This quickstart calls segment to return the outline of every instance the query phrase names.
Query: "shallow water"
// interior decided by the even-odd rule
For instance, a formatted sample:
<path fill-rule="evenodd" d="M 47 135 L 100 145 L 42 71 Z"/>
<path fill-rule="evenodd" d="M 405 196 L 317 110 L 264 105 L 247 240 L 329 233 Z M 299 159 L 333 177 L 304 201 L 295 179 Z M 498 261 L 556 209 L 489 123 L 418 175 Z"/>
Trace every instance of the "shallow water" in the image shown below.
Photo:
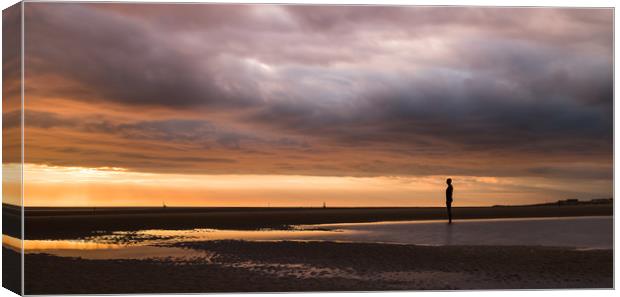
<path fill-rule="evenodd" d="M 534 218 L 459 220 L 450 225 L 443 222 L 433 221 L 336 224 L 314 225 L 319 228 L 330 228 L 345 230 L 339 239 L 346 241 L 358 241 L 400 243 L 424 245 L 512 245 L 568 247 L 586 249 L 613 249 L 613 217 Z"/>
<path fill-rule="evenodd" d="M 182 230 L 146 230 L 134 232 L 115 232 L 110 235 L 93 236 L 84 240 L 27 240 L 23 242 L 26 253 L 46 253 L 62 256 L 95 259 L 193 258 L 209 259 L 212 255 L 207 252 L 166 246 L 174 243 L 183 242 L 213 240 L 250 240 L 273 241 L 286 240 L 309 241 L 378 242 L 387 243 L 429 245 L 514 245 L 567 247 L 582 249 L 613 249 L 613 217 L 565 217 L 560 218 L 489 219 L 469 220 L 457 220 L 449 226 L 445 221 L 410 221 L 363 223 L 308 225 L 295 226 L 292 230 L 259 230 L 255 231 L 206 229 Z M 11 247 L 19 247 L 19 240 L 3 235 L 3 245 Z"/>

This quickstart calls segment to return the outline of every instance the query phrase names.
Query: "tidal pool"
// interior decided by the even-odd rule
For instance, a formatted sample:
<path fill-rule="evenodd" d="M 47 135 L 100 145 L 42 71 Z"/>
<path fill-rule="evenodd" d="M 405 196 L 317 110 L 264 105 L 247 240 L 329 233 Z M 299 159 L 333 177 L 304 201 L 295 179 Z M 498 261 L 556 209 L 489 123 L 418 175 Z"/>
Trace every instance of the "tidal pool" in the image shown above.
<path fill-rule="evenodd" d="M 61 256 L 94 259 L 198 258 L 208 259 L 211 255 L 207 252 L 169 246 L 181 242 L 221 240 L 278 241 L 286 240 L 297 241 L 327 241 L 430 245 L 506 245 L 566 247 L 580 249 L 613 249 L 613 217 L 609 216 L 595 217 L 534 218 L 457 220 L 449 226 L 445 221 L 409 221 L 310 225 L 300 225 L 288 230 L 231 230 L 209 229 L 177 230 L 145 230 L 132 232 L 120 231 L 105 235 L 98 235 L 80 240 L 24 240 L 23 245 L 26 253 L 45 253 Z M 3 245 L 17 250 L 22 243 L 18 239 L 3 235 Z"/>

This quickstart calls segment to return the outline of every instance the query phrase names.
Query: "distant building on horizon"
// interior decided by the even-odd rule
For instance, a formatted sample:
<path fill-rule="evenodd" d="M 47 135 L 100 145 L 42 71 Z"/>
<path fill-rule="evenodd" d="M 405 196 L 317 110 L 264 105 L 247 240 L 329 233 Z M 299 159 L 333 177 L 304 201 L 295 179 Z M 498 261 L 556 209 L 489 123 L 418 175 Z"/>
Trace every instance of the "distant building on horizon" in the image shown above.
<path fill-rule="evenodd" d="M 595 198 L 597 199 L 584 200 L 582 201 L 578 199 L 572 199 L 558 200 L 557 203 L 559 205 L 579 205 L 600 204 L 613 204 L 613 198 Z"/>
<path fill-rule="evenodd" d="M 559 206 L 566 205 L 578 205 L 579 203 L 579 199 L 567 199 L 563 200 L 558 200 L 557 203 Z"/>
<path fill-rule="evenodd" d="M 590 202 L 593 204 L 613 204 L 613 198 L 601 198 L 597 199 L 592 199 Z"/>

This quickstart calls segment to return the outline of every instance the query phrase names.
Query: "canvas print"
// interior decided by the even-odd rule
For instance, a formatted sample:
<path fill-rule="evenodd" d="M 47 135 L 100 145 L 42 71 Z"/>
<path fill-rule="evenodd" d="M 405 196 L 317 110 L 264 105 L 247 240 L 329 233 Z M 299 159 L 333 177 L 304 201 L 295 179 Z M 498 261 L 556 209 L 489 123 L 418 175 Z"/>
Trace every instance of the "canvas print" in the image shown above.
<path fill-rule="evenodd" d="M 3 12 L 3 285 L 19 294 L 75 294 L 435 290 L 613 288 L 613 8 L 336 5 L 128 3 L 64 3 L 20 2 Z"/>

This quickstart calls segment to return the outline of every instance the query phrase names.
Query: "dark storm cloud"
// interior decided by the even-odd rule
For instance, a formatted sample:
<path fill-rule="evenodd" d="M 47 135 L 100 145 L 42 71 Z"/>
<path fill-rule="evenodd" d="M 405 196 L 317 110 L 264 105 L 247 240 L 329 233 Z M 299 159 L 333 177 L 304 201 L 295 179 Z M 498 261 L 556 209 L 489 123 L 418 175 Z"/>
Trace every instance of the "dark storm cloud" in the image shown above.
<path fill-rule="evenodd" d="M 33 127 L 62 129 L 189 146 L 207 151 L 219 148 L 255 156 L 295 151 L 281 160 L 266 159 L 261 173 L 296 173 L 330 175 L 417 175 L 440 174 L 609 178 L 612 150 L 613 95 L 612 40 L 612 13 L 611 9 L 370 7 L 238 5 L 171 5 L 57 4 L 29 3 L 26 7 L 27 17 L 32 20 L 26 28 L 27 73 L 33 73 L 26 92 L 35 96 L 126 107 L 136 119 L 121 121 L 106 117 L 104 111 L 97 117 L 47 114 L 31 100 L 33 108 L 40 111 L 27 120 Z M 160 107 L 171 108 L 166 120 L 154 120 L 146 115 Z M 117 155 L 119 164 L 132 161 L 129 155 Z M 168 156 L 163 166 L 173 167 L 174 159 Z M 366 155 L 363 161 L 342 155 Z M 588 163 L 568 169 L 567 163 Z M 183 119 L 186 112 L 194 115 L 192 120 Z M 183 158 L 207 158 L 193 155 Z M 285 158 L 294 154 L 303 158 Z"/>
<path fill-rule="evenodd" d="M 586 153 L 591 152 L 611 154 L 611 93 L 600 95 L 594 103 L 586 100 L 593 97 L 574 97 L 568 96 L 570 85 L 547 81 L 556 88 L 550 87 L 545 96 L 536 96 L 529 94 L 534 88 L 526 83 L 509 85 L 492 77 L 467 79 L 463 81 L 451 79 L 437 79 L 437 75 L 427 79 L 418 79 L 376 94 L 368 93 L 368 97 L 354 106 L 322 105 L 313 103 L 285 102 L 271 105 L 252 115 L 250 120 L 271 125 L 277 125 L 279 129 L 292 130 L 305 135 L 312 134 L 331 139 L 343 145 L 356 146 L 376 143 L 391 144 L 410 144 L 412 148 L 420 148 L 427 144 L 439 149 L 435 143 L 428 143 L 429 138 L 442 139 L 460 149 L 471 149 L 483 151 L 501 150 L 508 151 L 523 150 L 533 153 Z M 599 95 L 596 89 L 584 92 Z"/>
<path fill-rule="evenodd" d="M 226 86 L 216 85 L 216 65 L 211 65 L 191 54 L 185 54 L 183 46 L 176 44 L 167 36 L 159 34 L 147 24 L 110 14 L 103 14 L 80 5 L 34 5 L 27 8 L 26 17 L 37 21 L 28 22 L 26 40 L 26 54 L 28 61 L 28 68 L 32 73 L 39 74 L 54 73 L 79 84 L 83 88 L 65 90 L 48 86 L 42 89 L 35 85 L 28 86 L 29 91 L 36 93 L 40 92 L 48 96 L 79 96 L 79 100 L 106 100 L 131 105 L 161 105 L 169 107 L 184 107 L 201 104 L 227 105 L 248 104 L 250 99 L 246 97 L 253 90 L 245 89 L 223 90 Z"/>

